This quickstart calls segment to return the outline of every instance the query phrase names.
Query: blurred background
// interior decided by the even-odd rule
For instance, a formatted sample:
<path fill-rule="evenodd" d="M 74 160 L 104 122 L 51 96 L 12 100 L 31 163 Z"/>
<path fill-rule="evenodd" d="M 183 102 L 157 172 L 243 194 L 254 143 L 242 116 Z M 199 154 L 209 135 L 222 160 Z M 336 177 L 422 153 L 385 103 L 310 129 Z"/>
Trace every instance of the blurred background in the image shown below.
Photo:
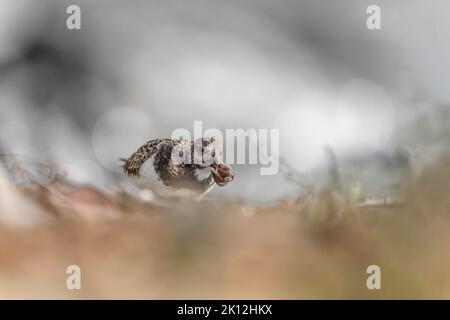
<path fill-rule="evenodd" d="M 304 0 L 151 1 L 81 0 L 0 0 L 0 298 L 189 298 L 277 298 L 374 299 L 381 298 L 448 299 L 450 295 L 450 209 L 450 92 L 446 87 L 450 80 L 449 1 L 377 0 L 308 1 Z M 237 178 L 225 188 L 215 188 L 205 201 L 182 201 L 166 206 L 113 189 L 124 178 L 118 158 L 127 157 L 150 138 L 169 137 L 175 129 L 184 128 L 193 131 L 195 121 L 202 121 L 204 129 L 279 129 L 281 170 L 274 176 L 261 176 L 259 165 L 233 165 Z M 82 290 L 66 290 L 67 266 L 75 264 L 82 269 Z M 382 290 L 367 290 L 367 266 L 375 264 L 382 269 Z M 81 7 L 81 30 L 68 30 L 66 8 L 73 3 Z M 366 8 L 374 3 L 381 8 L 381 30 L 368 30 Z M 52 175 L 52 168 L 68 176 Z M 11 184 L 7 174 L 14 177 L 16 185 Z"/>
<path fill-rule="evenodd" d="M 375 1 L 381 8 L 381 30 L 368 30 L 366 9 L 373 1 L 357 0 L 325 1 L 302 0 L 158 1 L 112 1 L 0 0 L 0 153 L 17 155 L 52 163 L 73 181 L 93 184 L 106 190 L 122 179 L 118 158 L 127 157 L 146 141 L 158 137 L 169 137 L 176 128 L 193 129 L 194 120 L 201 120 L 205 129 L 280 129 L 280 157 L 314 181 L 322 180 L 325 161 L 323 146 L 330 146 L 336 154 L 346 183 L 358 182 L 366 196 L 384 196 L 395 192 L 395 187 L 411 170 L 419 171 L 450 149 L 450 91 L 446 89 L 450 80 L 449 1 Z M 214 197 L 238 197 L 250 202 L 268 202 L 298 193 L 298 185 L 286 183 L 283 172 L 273 176 L 260 176 L 258 165 L 233 165 L 238 178 L 224 189 L 218 187 L 212 192 Z M 66 9 L 72 3 L 81 7 L 81 30 L 68 30 Z"/>

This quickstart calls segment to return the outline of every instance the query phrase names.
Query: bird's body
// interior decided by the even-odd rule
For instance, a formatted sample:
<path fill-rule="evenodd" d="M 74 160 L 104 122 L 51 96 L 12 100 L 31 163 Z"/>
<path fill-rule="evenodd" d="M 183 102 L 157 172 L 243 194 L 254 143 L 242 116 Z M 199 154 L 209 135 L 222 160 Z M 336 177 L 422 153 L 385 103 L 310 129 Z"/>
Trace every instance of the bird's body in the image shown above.
<path fill-rule="evenodd" d="M 133 177 L 138 185 L 144 189 L 149 189 L 158 194 L 163 196 L 170 195 L 191 194 L 202 195 L 208 192 L 215 184 L 224 185 L 231 181 L 234 177 L 230 167 L 218 161 L 221 153 L 215 151 L 219 149 L 215 143 L 213 138 L 204 138 L 195 142 L 182 139 L 173 139 L 163 138 L 150 140 L 142 146 L 126 160 L 123 166 L 124 171 L 128 176 Z M 197 154 L 194 150 L 198 150 Z"/>

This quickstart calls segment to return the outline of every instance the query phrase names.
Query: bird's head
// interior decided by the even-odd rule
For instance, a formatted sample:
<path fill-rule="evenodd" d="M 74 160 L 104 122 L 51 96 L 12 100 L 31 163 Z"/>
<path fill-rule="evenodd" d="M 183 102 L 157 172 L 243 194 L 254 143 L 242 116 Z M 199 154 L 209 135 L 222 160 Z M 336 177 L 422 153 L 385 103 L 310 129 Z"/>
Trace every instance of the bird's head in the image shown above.
<path fill-rule="evenodd" d="M 194 153 L 193 157 L 194 161 L 194 164 L 198 164 L 202 170 L 210 170 L 210 174 L 211 173 L 216 184 L 220 186 L 224 186 L 231 182 L 234 178 L 234 174 L 230 166 L 223 162 L 223 152 L 221 144 L 213 137 L 204 137 L 199 139 L 194 142 Z"/>
<path fill-rule="evenodd" d="M 234 180 L 234 174 L 230 166 L 223 162 L 223 156 L 222 147 L 214 137 L 203 137 L 193 142 L 189 142 L 185 140 L 179 140 L 179 142 L 172 151 L 172 161 L 176 163 L 181 168 L 194 168 L 196 176 L 200 180 L 207 179 L 211 174 L 215 183 L 220 186 L 224 186 Z"/>

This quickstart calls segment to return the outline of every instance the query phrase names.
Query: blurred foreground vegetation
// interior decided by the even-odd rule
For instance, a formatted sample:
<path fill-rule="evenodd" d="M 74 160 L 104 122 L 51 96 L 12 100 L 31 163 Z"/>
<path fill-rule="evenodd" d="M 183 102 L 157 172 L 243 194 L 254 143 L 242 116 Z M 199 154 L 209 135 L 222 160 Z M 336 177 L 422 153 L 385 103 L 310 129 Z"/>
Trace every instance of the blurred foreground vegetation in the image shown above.
<path fill-rule="evenodd" d="M 0 298 L 86 298 L 139 298 L 267 299 L 345 299 L 450 298 L 450 160 L 448 156 L 412 178 L 402 203 L 388 206 L 361 206 L 331 189 L 295 199 L 286 199 L 269 206 L 255 206 L 242 203 L 207 200 L 199 202 L 185 200 L 166 207 L 147 203 L 120 192 L 108 195 L 92 187 L 72 185 L 60 177 L 45 183 L 10 185 L 4 173 L 0 185 L 0 205 L 2 221 L 0 225 Z M 74 264 L 81 266 L 82 290 L 66 290 L 66 267 Z M 366 286 L 366 268 L 373 264 L 381 266 L 381 290 L 368 290 Z M 25 221 L 10 220 L 11 216 L 21 216 Z"/>

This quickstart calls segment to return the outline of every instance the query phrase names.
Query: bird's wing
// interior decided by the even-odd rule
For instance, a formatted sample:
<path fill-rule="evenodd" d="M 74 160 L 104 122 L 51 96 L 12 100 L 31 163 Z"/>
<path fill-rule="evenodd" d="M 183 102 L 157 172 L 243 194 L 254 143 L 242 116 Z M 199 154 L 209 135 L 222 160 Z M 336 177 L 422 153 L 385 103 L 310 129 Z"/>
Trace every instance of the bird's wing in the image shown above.
<path fill-rule="evenodd" d="M 149 141 L 141 147 L 127 159 L 122 167 L 125 173 L 126 173 L 130 176 L 135 176 L 135 177 L 139 176 L 139 172 L 141 167 L 144 163 L 147 160 L 163 147 L 170 144 L 170 139 L 154 139 Z"/>

